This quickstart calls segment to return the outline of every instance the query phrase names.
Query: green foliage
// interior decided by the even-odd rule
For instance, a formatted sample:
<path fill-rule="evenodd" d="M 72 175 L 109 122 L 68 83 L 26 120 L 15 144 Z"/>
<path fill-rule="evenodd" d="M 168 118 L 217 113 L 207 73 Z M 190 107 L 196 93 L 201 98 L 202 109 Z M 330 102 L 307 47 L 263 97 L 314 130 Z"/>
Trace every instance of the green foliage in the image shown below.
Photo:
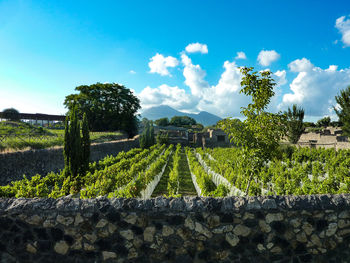
<path fill-rule="evenodd" d="M 20 119 L 20 115 L 19 111 L 13 108 L 7 108 L 9 109 L 4 109 L 2 113 L 2 118 L 12 121 L 19 121 Z"/>
<path fill-rule="evenodd" d="M 326 127 L 330 126 L 331 119 L 329 118 L 331 117 L 326 116 L 328 117 L 325 117 L 317 121 L 316 126 L 319 127 Z"/>
<path fill-rule="evenodd" d="M 334 109 L 339 119 L 339 123 L 340 122 L 343 124 L 342 129 L 344 134 L 348 136 L 350 136 L 350 86 L 349 86 L 344 90 L 342 90 L 338 96 L 334 96 L 336 101 L 340 108 L 334 107 Z"/>
<path fill-rule="evenodd" d="M 217 125 L 227 133 L 231 141 L 242 148 L 242 153 L 241 157 L 238 161 L 238 165 L 242 166 L 250 176 L 246 192 L 248 192 L 251 179 L 258 174 L 264 163 L 271 159 L 276 153 L 276 149 L 278 148 L 280 139 L 286 134 L 285 122 L 286 120 L 285 116 L 279 113 L 275 114 L 267 112 L 266 109 L 274 93 L 273 89 L 275 85 L 270 71 L 256 72 L 252 72 L 253 68 L 243 67 L 241 71 L 243 75 L 241 83 L 242 88 L 240 92 L 251 97 L 252 102 L 247 107 L 243 107 L 241 113 L 245 116 L 245 120 L 240 123 L 231 119 L 226 119 L 219 122 Z"/>
<path fill-rule="evenodd" d="M 164 144 L 168 144 L 169 142 L 169 137 L 167 132 L 159 132 L 157 136 L 156 135 L 156 140 L 157 144 L 161 144 L 160 145 Z"/>
<path fill-rule="evenodd" d="M 188 127 L 192 125 L 195 125 L 196 123 L 195 119 L 192 118 L 187 116 L 173 116 L 170 121 L 170 125 L 180 127 Z"/>
<path fill-rule="evenodd" d="M 165 118 L 161 118 L 156 120 L 155 123 L 155 125 L 160 126 L 168 126 L 170 123 L 168 118 L 166 116 Z"/>
<path fill-rule="evenodd" d="M 170 173 L 169 174 L 168 186 L 167 187 L 169 196 L 175 196 L 179 194 L 180 180 L 180 170 L 179 172 L 180 164 L 181 155 L 180 157 L 181 148 L 181 144 L 177 144 L 175 154 L 173 158 L 173 167 Z"/>
<path fill-rule="evenodd" d="M 84 176 L 89 168 L 90 150 L 90 141 L 88 125 L 87 119 L 84 113 L 83 126 L 82 132 L 83 136 L 81 139 L 80 122 L 77 113 L 76 108 L 73 108 L 69 117 L 66 118 L 65 137 L 63 152 L 65 164 L 64 171 L 65 177 L 67 177 L 63 185 L 64 192 L 67 194 L 70 192 L 78 192 L 81 187 L 81 181 Z"/>
<path fill-rule="evenodd" d="M 151 121 L 145 120 L 144 123 L 144 129 L 141 135 L 140 136 L 140 147 L 143 149 L 151 147 L 155 143 L 154 130 L 153 124 Z"/>
<path fill-rule="evenodd" d="M 136 114 L 140 107 L 140 101 L 130 90 L 121 85 L 114 83 L 105 83 L 107 84 L 97 83 L 89 86 L 85 85 L 79 86 L 74 89 L 80 93 L 66 96 L 64 104 L 71 112 L 76 105 L 78 112 L 78 114 L 82 119 L 83 113 L 86 113 L 90 129 L 94 131 L 108 131 L 125 130 L 130 138 L 137 133 L 137 119 Z"/>
<path fill-rule="evenodd" d="M 288 108 L 288 111 L 284 113 L 287 117 L 287 135 L 288 139 L 291 143 L 296 144 L 301 136 L 305 129 L 303 123 L 304 115 L 304 111 L 302 108 L 298 108 L 297 105 L 293 104 L 292 109 Z"/>

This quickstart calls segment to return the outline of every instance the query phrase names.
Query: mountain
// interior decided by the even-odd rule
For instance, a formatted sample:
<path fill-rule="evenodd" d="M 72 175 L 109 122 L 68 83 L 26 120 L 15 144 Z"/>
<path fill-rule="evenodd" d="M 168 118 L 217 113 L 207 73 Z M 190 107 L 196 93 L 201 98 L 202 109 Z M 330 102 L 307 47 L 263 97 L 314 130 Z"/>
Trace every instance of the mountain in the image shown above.
<path fill-rule="evenodd" d="M 170 119 L 174 116 L 186 116 L 194 118 L 197 122 L 203 124 L 204 126 L 215 125 L 221 118 L 215 115 L 205 111 L 203 111 L 197 114 L 191 114 L 178 111 L 174 109 L 169 106 L 163 105 L 155 107 L 153 107 L 148 109 L 144 111 L 141 115 L 142 118 L 146 118 L 150 120 L 155 120 L 166 117 Z"/>

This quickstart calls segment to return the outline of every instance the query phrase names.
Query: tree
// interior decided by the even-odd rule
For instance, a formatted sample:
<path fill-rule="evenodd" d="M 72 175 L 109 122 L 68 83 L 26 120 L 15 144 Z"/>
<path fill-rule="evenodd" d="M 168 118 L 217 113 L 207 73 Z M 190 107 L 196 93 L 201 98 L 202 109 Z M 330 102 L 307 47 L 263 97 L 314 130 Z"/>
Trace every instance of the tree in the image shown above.
<path fill-rule="evenodd" d="M 253 177 L 257 176 L 265 163 L 276 155 L 280 140 L 286 133 L 285 123 L 286 119 L 285 115 L 278 113 L 276 114 L 267 112 L 266 109 L 274 93 L 273 89 L 276 84 L 272 79 L 270 71 L 256 72 L 252 72 L 254 68 L 241 67 L 242 79 L 240 93 L 250 96 L 252 101 L 247 107 L 242 107 L 241 113 L 245 116 L 245 120 L 241 122 L 230 118 L 222 120 L 218 123 L 218 127 L 222 129 L 228 134 L 230 141 L 241 147 L 242 154 L 237 164 L 249 175 L 246 186 L 246 195 L 249 191 L 250 183 Z"/>
<path fill-rule="evenodd" d="M 78 116 L 83 117 L 83 113 L 86 113 L 90 129 L 94 131 L 110 131 L 123 130 L 127 132 L 130 138 L 137 132 L 137 118 L 136 114 L 140 107 L 140 101 L 130 90 L 121 85 L 114 83 L 107 83 L 105 84 L 99 83 L 91 85 L 84 85 L 76 87 L 75 90 L 79 92 L 78 94 L 73 94 L 66 96 L 64 104 L 70 112 L 76 105 L 78 113 Z"/>
<path fill-rule="evenodd" d="M 82 138 L 80 132 L 80 123 L 78 117 L 76 108 L 73 108 L 70 115 L 67 115 L 65 123 L 65 128 L 64 143 L 63 152 L 65 165 L 63 173 L 66 178 L 67 178 L 66 183 L 63 188 L 67 195 L 72 190 L 71 187 L 73 187 L 75 192 L 79 190 L 81 186 L 81 179 L 86 173 L 89 167 L 90 153 L 90 138 L 87 118 L 85 113 L 84 115 L 82 127 Z"/>
<path fill-rule="evenodd" d="M 288 139 L 291 143 L 296 144 L 301 136 L 305 129 L 303 123 L 304 115 L 304 111 L 302 108 L 298 108 L 294 103 L 291 110 L 289 107 L 287 112 L 285 112 L 287 119 L 287 135 Z"/>
<path fill-rule="evenodd" d="M 144 127 L 143 131 L 140 137 L 140 146 L 142 149 L 149 148 L 150 146 L 154 145 L 155 141 L 154 140 L 154 129 L 152 121 L 149 121 L 145 120 Z M 143 121 L 144 123 L 144 120 Z"/>
<path fill-rule="evenodd" d="M 317 121 L 316 126 L 319 127 L 327 127 L 329 126 L 331 121 L 330 117 L 326 116 L 328 117 L 325 117 Z"/>
<path fill-rule="evenodd" d="M 161 118 L 156 120 L 155 123 L 157 126 L 167 126 L 171 123 L 169 123 L 169 120 L 166 116 L 165 118 Z"/>
<path fill-rule="evenodd" d="M 192 118 L 187 116 L 173 116 L 170 121 L 170 125 L 176 126 L 179 127 L 187 127 L 193 125 L 197 124 L 196 123 L 195 119 Z"/>
<path fill-rule="evenodd" d="M 335 99 L 339 107 L 333 107 L 339 119 L 339 122 L 343 125 L 342 128 L 343 132 L 346 136 L 350 136 L 350 87 L 349 85 L 346 89 L 342 90 L 338 96 L 335 96 Z"/>
<path fill-rule="evenodd" d="M 7 108 L 9 109 L 4 109 L 2 113 L 2 118 L 13 121 L 19 121 L 20 119 L 20 115 L 19 111 L 13 108 Z"/>

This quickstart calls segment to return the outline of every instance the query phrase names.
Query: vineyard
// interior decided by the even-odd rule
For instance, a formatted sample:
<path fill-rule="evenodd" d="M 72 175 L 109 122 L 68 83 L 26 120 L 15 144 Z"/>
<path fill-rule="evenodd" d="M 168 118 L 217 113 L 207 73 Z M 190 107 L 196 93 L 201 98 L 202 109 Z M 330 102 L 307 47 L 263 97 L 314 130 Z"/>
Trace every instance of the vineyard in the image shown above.
<path fill-rule="evenodd" d="M 146 199 L 158 196 L 178 197 L 183 196 L 203 196 L 222 197 L 226 196 L 293 195 L 350 193 L 350 150 L 316 149 L 301 148 L 281 154 L 279 158 L 266 163 L 259 175 L 253 179 L 247 192 L 248 176 L 239 164 L 241 152 L 240 148 L 221 148 L 207 149 L 183 147 L 179 145 L 155 145 L 147 149 L 135 148 L 127 152 L 121 152 L 116 156 L 108 156 L 98 162 L 90 163 L 88 173 L 80 179 L 82 187 L 77 189 L 69 177 L 65 177 L 63 172 L 57 173 L 50 173 L 45 176 L 37 175 L 28 180 L 25 176 L 22 180 L 12 182 L 8 186 L 0 186 L 0 197 L 47 197 L 56 198 L 71 194 L 71 195 L 82 198 L 92 198 L 100 196 L 134 198 Z"/>

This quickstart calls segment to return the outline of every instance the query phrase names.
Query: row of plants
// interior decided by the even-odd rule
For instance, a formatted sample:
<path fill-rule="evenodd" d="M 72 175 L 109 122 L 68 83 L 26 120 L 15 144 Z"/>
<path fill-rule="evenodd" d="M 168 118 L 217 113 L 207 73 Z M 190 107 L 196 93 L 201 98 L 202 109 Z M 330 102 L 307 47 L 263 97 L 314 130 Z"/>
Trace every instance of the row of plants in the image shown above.
<path fill-rule="evenodd" d="M 297 149 L 295 148 L 291 154 L 283 154 L 281 158 L 275 158 L 268 163 L 264 165 L 260 172 L 251 182 L 248 195 L 260 195 L 264 194 L 273 195 L 280 195 L 297 194 L 295 195 L 349 193 L 350 189 L 350 150 L 319 149 L 301 148 Z M 207 149 L 201 153 L 206 162 L 212 169 L 226 178 L 239 189 L 244 190 L 248 182 L 246 171 L 240 168 L 239 162 L 242 152 L 237 148 L 217 148 L 213 149 Z M 196 149 L 200 152 L 202 150 Z"/>
<path fill-rule="evenodd" d="M 194 154 L 192 149 L 186 147 L 186 152 L 191 173 L 195 176 L 196 183 L 200 189 L 202 197 L 203 196 L 210 196 L 221 197 L 226 196 L 229 192 L 229 190 L 225 186 L 221 184 L 217 186 L 214 184 L 210 175 L 206 173 L 202 166 L 198 161 Z"/>
<path fill-rule="evenodd" d="M 138 173 L 137 177 L 126 185 L 125 187 L 120 188 L 113 192 L 110 192 L 108 195 L 109 198 L 116 197 L 130 198 L 141 197 L 141 192 L 146 189 L 148 185 L 152 182 L 155 176 L 159 175 L 161 176 L 165 168 L 172 153 L 173 149 L 173 145 L 172 144 L 165 150 L 164 154 L 160 155 L 156 161 L 151 164 L 149 168 Z"/>
<path fill-rule="evenodd" d="M 180 182 L 180 169 L 181 149 L 181 145 L 179 144 L 177 144 L 175 153 L 173 157 L 173 165 L 171 170 L 169 174 L 168 185 L 167 184 L 168 195 L 171 196 L 175 196 L 179 194 Z"/>

